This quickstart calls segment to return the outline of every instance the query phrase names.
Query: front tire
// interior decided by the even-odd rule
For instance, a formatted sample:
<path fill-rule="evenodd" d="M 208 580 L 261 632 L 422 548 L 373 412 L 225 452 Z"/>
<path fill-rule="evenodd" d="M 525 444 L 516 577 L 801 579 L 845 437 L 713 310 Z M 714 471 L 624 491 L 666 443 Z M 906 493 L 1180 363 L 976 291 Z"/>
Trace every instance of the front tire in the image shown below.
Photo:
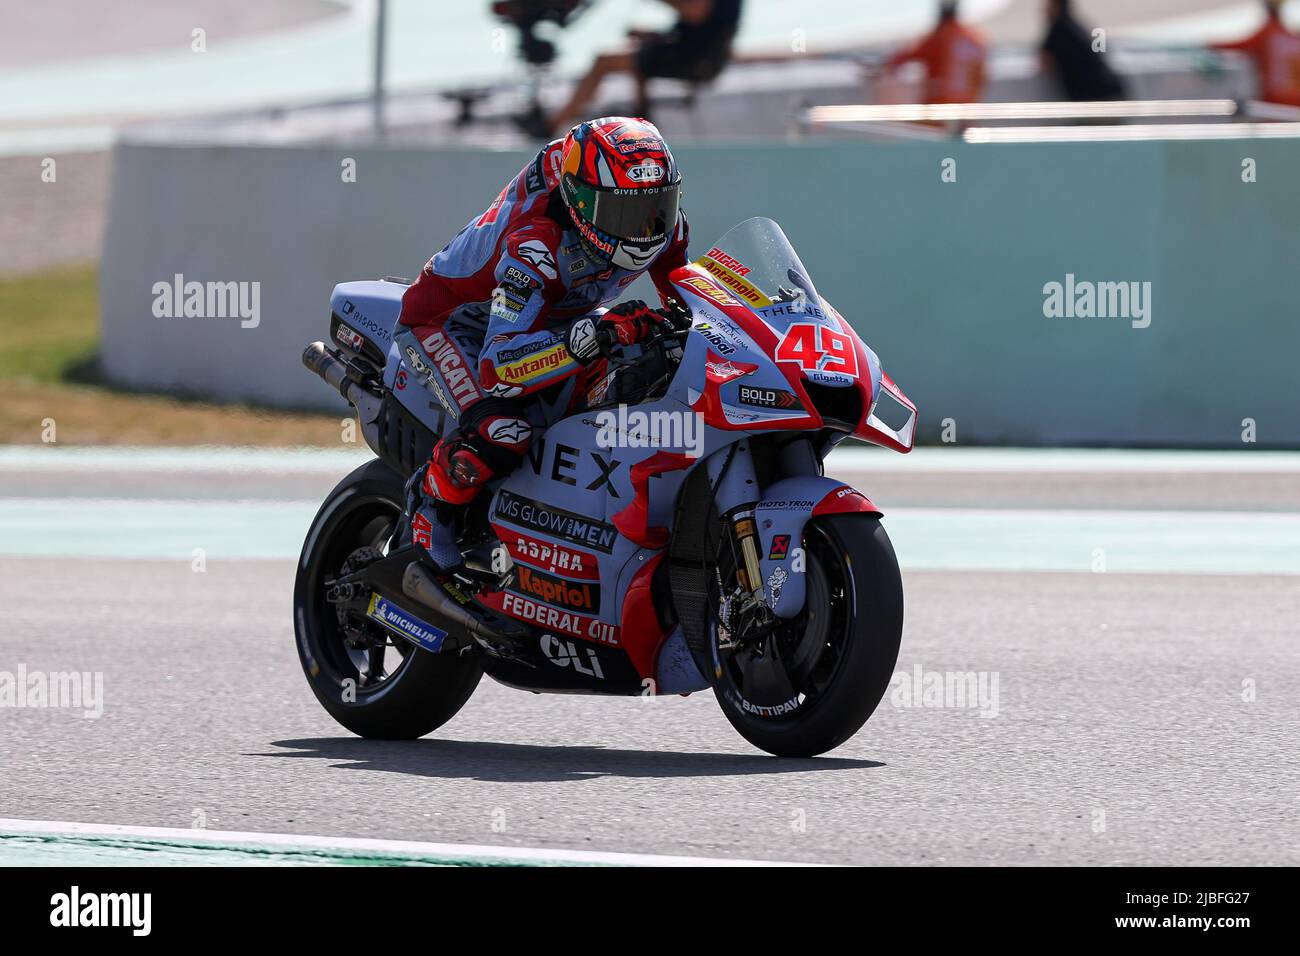
<path fill-rule="evenodd" d="M 798 692 L 796 708 L 778 714 L 748 703 L 743 692 L 744 674 L 734 658 L 718 657 L 722 673 L 714 688 L 722 709 L 735 729 L 756 747 L 780 757 L 810 757 L 829 751 L 852 737 L 867 720 L 887 690 L 897 660 L 903 623 L 903 593 L 898 563 L 887 534 L 875 515 L 842 514 L 813 519 L 805 528 L 804 546 L 807 563 L 807 601 L 804 612 L 795 621 L 794 645 L 785 644 L 787 657 L 802 664 L 790 681 Z"/>
<path fill-rule="evenodd" d="M 428 734 L 454 716 L 473 693 L 483 673 L 473 658 L 430 653 L 396 636 L 377 646 L 359 649 L 348 644 L 333 607 L 325 599 L 324 580 L 337 575 L 347 558 L 361 548 L 383 548 L 402 512 L 403 486 L 395 472 L 377 459 L 353 471 L 334 488 L 314 518 L 299 561 L 294 594 L 294 619 L 299 657 L 309 684 L 322 706 L 339 724 L 361 737 L 380 739 L 415 739 Z"/>

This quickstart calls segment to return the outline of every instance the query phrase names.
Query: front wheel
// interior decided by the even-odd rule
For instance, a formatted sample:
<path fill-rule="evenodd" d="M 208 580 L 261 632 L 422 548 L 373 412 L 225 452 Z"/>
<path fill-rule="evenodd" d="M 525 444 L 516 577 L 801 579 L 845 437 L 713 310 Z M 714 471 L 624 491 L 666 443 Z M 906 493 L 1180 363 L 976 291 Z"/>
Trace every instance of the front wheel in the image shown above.
<path fill-rule="evenodd" d="M 727 634 L 714 626 L 714 654 L 719 674 L 714 689 L 725 715 L 740 734 L 757 747 L 780 757 L 810 757 L 829 751 L 849 739 L 865 723 L 887 690 L 897 659 L 902 630 L 903 604 L 901 577 L 891 542 L 876 516 L 843 513 L 814 519 L 805 527 L 806 601 L 802 614 L 759 637 L 727 648 Z"/>
<path fill-rule="evenodd" d="M 298 567 L 294 596 L 295 629 L 300 660 L 309 683 L 319 702 L 339 724 L 361 737 L 385 739 L 414 739 L 427 734 L 451 718 L 471 696 L 483 673 L 473 658 L 430 653 L 387 631 L 376 623 L 347 621 L 326 599 L 325 584 L 360 554 L 382 552 L 402 512 L 403 487 L 399 477 L 378 459 L 353 471 L 334 488 L 311 524 Z"/>

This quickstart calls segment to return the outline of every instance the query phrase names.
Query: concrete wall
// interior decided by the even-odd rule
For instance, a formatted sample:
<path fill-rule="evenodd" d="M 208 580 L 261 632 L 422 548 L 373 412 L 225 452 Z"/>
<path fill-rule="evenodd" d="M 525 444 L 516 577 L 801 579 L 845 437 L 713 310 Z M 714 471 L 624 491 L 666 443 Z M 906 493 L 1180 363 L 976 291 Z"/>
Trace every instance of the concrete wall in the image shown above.
<path fill-rule="evenodd" d="M 823 293 L 851 319 L 921 410 L 921 438 L 937 438 L 942 419 L 953 418 L 960 442 L 1240 445 L 1242 418 L 1256 419 L 1260 444 L 1300 446 L 1300 187 L 1300 140 L 975 146 L 957 143 L 700 145 L 679 147 L 696 250 L 752 214 L 782 223 Z M 327 405 L 329 392 L 297 362 L 304 342 L 325 336 L 329 288 L 344 279 L 416 274 L 426 258 L 485 205 L 527 157 L 511 152 L 323 147 L 180 147 L 120 144 L 102 270 L 103 363 L 109 376 L 124 383 L 290 406 Z M 1137 330 L 1125 319 L 1045 319 L 1043 286 L 1069 273 L 1081 280 L 1151 282 L 1151 325 Z M 260 281 L 261 324 L 245 329 L 238 319 L 156 318 L 152 285 L 177 273 L 189 280 Z M 1241 162 L 1247 156 L 1257 163 L 1258 183 L 1242 183 Z M 357 160 L 357 182 L 340 181 L 344 156 Z M 956 183 L 940 181 L 943 159 L 956 160 Z"/>

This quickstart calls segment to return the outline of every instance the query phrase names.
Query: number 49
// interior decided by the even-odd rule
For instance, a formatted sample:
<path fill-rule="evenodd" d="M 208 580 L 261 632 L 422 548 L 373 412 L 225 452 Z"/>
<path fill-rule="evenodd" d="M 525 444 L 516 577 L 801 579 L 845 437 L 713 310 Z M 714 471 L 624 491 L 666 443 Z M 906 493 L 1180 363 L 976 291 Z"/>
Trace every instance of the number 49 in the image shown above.
<path fill-rule="evenodd" d="M 826 326 L 813 323 L 795 323 L 790 326 L 778 346 L 775 357 L 777 362 L 797 362 L 803 370 L 816 370 L 846 374 L 854 377 L 858 375 L 857 353 L 850 337 Z"/>

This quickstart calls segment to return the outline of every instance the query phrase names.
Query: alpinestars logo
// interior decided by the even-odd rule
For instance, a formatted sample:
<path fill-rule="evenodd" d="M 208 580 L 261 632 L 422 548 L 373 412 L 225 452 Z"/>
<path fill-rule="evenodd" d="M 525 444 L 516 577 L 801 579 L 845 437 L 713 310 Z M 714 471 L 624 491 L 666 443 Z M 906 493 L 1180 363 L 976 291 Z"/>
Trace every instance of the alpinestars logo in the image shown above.
<path fill-rule="evenodd" d="M 555 259 L 544 243 L 539 240 L 529 240 L 518 247 L 517 253 L 522 260 L 527 262 L 539 271 L 546 278 L 554 280 L 558 275 Z"/>
<path fill-rule="evenodd" d="M 570 353 L 580 361 L 584 361 L 595 356 L 599 350 L 596 334 L 595 322 L 589 318 L 583 318 L 573 324 L 569 332 L 567 346 Z"/>
<path fill-rule="evenodd" d="M 419 355 L 416 349 L 411 346 L 406 346 L 405 353 L 412 368 L 417 374 L 424 375 L 428 375 L 432 371 Z"/>
<path fill-rule="evenodd" d="M 486 430 L 487 437 L 492 441 L 502 444 L 511 445 L 519 445 L 528 441 L 532 433 L 532 426 L 525 420 L 518 418 L 504 418 L 494 420 L 489 423 Z"/>

